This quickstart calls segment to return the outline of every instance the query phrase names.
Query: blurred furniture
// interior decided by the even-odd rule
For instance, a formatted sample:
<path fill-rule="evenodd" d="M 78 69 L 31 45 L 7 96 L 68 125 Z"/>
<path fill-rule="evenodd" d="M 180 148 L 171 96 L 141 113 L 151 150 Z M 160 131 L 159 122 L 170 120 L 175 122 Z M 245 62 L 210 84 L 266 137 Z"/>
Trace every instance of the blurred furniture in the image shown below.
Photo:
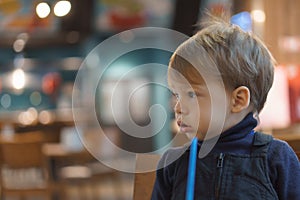
<path fill-rule="evenodd" d="M 155 181 L 157 164 L 160 158 L 160 155 L 156 154 L 141 154 L 143 155 L 138 155 L 136 161 L 136 171 L 134 181 L 134 185 L 133 200 L 147 200 L 151 199 L 152 189 L 153 191 L 153 186 Z"/>
<path fill-rule="evenodd" d="M 121 183 L 120 176 L 119 172 L 106 166 L 99 161 L 82 145 L 82 148 L 75 147 L 69 148 L 66 144 L 62 143 L 48 143 L 43 145 L 43 152 L 50 174 L 49 178 L 51 183 L 55 186 L 54 191 L 58 199 L 66 200 L 67 199 L 75 199 L 71 197 L 76 194 L 76 199 L 81 199 L 85 200 L 90 199 L 98 199 L 102 192 L 97 189 L 98 184 L 105 180 L 114 181 L 115 184 L 117 184 L 114 188 L 114 194 L 118 196 L 122 194 L 122 188 L 119 184 Z M 71 189 L 73 192 L 70 194 Z"/>
<path fill-rule="evenodd" d="M 48 173 L 41 150 L 43 143 L 53 140 L 52 136 L 46 135 L 42 132 L 30 132 L 32 133 L 12 134 L 8 135 L 0 134 L 0 138 L 1 166 L 0 164 L 1 171 L 0 175 L 1 179 L 1 198 L 5 199 L 9 196 L 17 196 L 21 199 L 27 199 L 24 197 L 31 197 L 30 199 L 34 196 L 42 196 L 46 199 L 51 199 L 51 187 L 48 183 Z"/>
<path fill-rule="evenodd" d="M 24 116 L 30 115 L 28 116 L 34 115 L 28 110 L 26 111 L 1 111 L 0 118 L 0 130 L 3 131 L 3 128 L 7 126 L 12 127 L 14 131 L 18 133 L 39 131 L 46 132 L 49 134 L 55 133 L 59 134 L 62 128 L 72 126 L 74 126 L 73 114 L 71 109 L 44 110 L 40 111 L 38 114 L 39 118 L 33 119 L 32 123 L 24 124 Z"/>

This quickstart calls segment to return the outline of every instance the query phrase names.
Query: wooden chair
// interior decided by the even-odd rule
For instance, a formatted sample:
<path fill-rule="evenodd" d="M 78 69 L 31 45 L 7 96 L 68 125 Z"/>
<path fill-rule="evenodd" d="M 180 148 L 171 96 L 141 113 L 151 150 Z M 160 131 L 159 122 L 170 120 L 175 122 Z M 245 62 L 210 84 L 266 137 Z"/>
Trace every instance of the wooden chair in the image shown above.
<path fill-rule="evenodd" d="M 134 185 L 133 200 L 147 200 L 151 199 L 151 196 L 154 183 L 155 182 L 156 172 L 149 169 L 156 169 L 158 161 L 159 161 L 160 157 L 160 155 L 156 154 L 147 154 L 143 155 L 137 156 L 136 165 L 136 172 L 134 180 Z M 142 172 L 145 170 L 150 170 L 147 172 Z"/>
<path fill-rule="evenodd" d="M 106 166 L 99 161 L 85 148 L 73 150 L 68 148 L 62 143 L 48 143 L 43 145 L 43 153 L 50 172 L 50 181 L 55 187 L 55 192 L 57 195 L 58 199 L 73 199 L 72 196 L 76 194 L 76 198 L 85 200 L 90 199 L 97 199 L 103 195 L 97 186 L 104 180 L 113 180 L 117 185 L 114 189 L 115 196 L 120 196 L 122 191 L 120 172 L 117 171 Z M 92 137 L 91 140 L 97 141 L 99 138 L 92 138 L 99 133 L 96 132 L 99 130 L 89 130 L 84 137 Z M 96 147 L 101 147 L 99 143 Z"/>
<path fill-rule="evenodd" d="M 0 165 L 1 171 L 0 175 L 1 179 L 1 198 L 4 199 L 9 196 L 17 196 L 21 199 L 25 199 L 25 197 L 42 196 L 46 199 L 51 199 L 51 190 L 48 184 L 48 175 L 43 158 L 41 149 L 42 145 L 45 141 L 44 133 L 38 132 L 30 133 L 15 134 L 8 136 L 1 135 L 0 140 L 0 147 L 1 163 Z"/>
<path fill-rule="evenodd" d="M 72 188 L 76 188 L 76 191 L 73 191 L 72 195 L 76 195 L 77 199 L 95 199 L 101 194 L 94 187 L 103 180 L 111 179 L 115 181 L 119 181 L 119 173 L 115 170 L 111 169 L 107 167 L 102 164 L 92 156 L 89 152 L 84 149 L 82 151 L 74 152 L 64 149 L 62 145 L 57 143 L 48 143 L 43 146 L 43 152 L 48 168 L 50 176 L 49 180 L 53 186 L 53 191 L 58 199 L 72 199 L 69 192 Z M 117 195 L 120 191 L 120 187 L 115 187 Z"/>

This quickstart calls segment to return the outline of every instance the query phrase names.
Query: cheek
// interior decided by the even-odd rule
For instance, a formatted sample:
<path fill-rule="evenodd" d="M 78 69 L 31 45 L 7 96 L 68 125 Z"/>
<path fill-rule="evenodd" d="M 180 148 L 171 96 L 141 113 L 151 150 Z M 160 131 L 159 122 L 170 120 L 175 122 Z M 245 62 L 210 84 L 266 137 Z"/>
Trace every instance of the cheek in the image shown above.
<path fill-rule="evenodd" d="M 206 115 L 211 112 L 212 108 L 211 106 L 211 102 L 210 99 L 209 99 L 205 98 L 207 99 L 202 99 L 198 100 L 198 105 L 200 112 L 200 114 L 204 114 Z"/>
<path fill-rule="evenodd" d="M 210 111 L 209 106 L 209 104 L 205 103 L 203 102 L 205 101 L 201 101 L 195 100 L 194 101 L 190 101 L 187 105 L 189 105 L 190 114 L 195 121 L 195 123 L 199 123 L 197 122 L 201 120 L 199 119 L 202 118 Z"/>
<path fill-rule="evenodd" d="M 211 118 L 211 114 L 212 110 L 217 110 L 217 108 L 212 109 L 211 104 L 212 103 L 208 100 L 203 101 L 205 100 L 201 101 L 199 101 L 199 124 L 203 125 L 209 123 Z"/>

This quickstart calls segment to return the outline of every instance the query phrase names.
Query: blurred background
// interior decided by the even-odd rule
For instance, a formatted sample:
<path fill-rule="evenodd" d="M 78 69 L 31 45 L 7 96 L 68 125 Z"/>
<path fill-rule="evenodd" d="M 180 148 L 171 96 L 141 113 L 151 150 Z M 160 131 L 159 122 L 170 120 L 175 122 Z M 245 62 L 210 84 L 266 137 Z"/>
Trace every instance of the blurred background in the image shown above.
<path fill-rule="evenodd" d="M 29 199 L 39 198 L 43 185 L 46 192 L 54 199 L 134 199 L 134 174 L 115 171 L 105 166 L 98 166 L 79 139 L 78 134 L 93 140 L 93 134 L 99 130 L 75 128 L 72 112 L 72 90 L 89 90 L 89 81 L 96 81 L 86 77 L 82 88 L 74 88 L 74 82 L 78 71 L 85 58 L 96 46 L 109 37 L 126 30 L 141 27 L 162 27 L 178 31 L 190 37 L 200 28 L 197 24 L 207 9 L 216 16 L 224 12 L 232 16 L 231 21 L 240 26 L 246 31 L 252 31 L 264 41 L 277 61 L 274 85 L 265 107 L 260 116 L 261 123 L 258 128 L 291 143 L 296 151 L 300 151 L 300 125 L 300 29 L 297 25 L 300 15 L 300 1 L 296 0 L 283 1 L 279 0 L 141 0 L 71 0 L 64 1 L 53 0 L 0 0 L 0 112 L 1 172 L 1 192 L 9 199 L 15 199 L 26 190 L 28 185 L 38 186 L 36 190 L 28 190 Z M 105 89 L 95 96 L 97 117 L 107 137 L 116 144 L 124 149 L 140 153 L 154 151 L 167 144 L 176 133 L 171 108 L 168 113 L 165 127 L 154 137 L 150 137 L 142 140 L 135 139 L 122 132 L 112 118 L 112 114 L 109 109 L 110 91 L 116 81 L 125 73 L 137 65 L 148 63 L 159 63 L 167 66 L 171 52 L 152 49 L 142 49 L 121 57 L 113 65 L 112 69 L 105 74 L 105 81 L 98 86 Z M 133 119 L 139 125 L 149 125 L 148 111 L 151 105 L 158 103 L 167 107 L 172 104 L 166 88 L 151 86 L 138 93 L 130 108 Z M 5 151 L 5 144 L 16 141 L 21 145 L 26 145 L 30 149 L 30 143 L 39 142 L 41 155 L 28 153 L 29 157 L 41 157 L 42 164 L 31 166 L 29 171 L 16 171 L 19 166 L 5 157 L 14 157 L 16 161 L 26 156 L 26 151 Z M 139 85 L 146 81 L 154 81 L 166 78 L 166 71 L 159 68 L 152 68 L 134 75 L 122 82 L 122 87 L 117 104 L 122 108 L 122 98 L 130 92 L 132 87 Z M 135 35 L 125 34 L 119 39 L 129 43 Z M 152 42 L 164 42 L 159 36 L 148 36 Z M 109 156 L 111 152 L 105 147 L 98 148 Z M 182 145 L 186 140 L 183 138 L 171 145 Z M 147 131 L 152 132 L 158 124 L 154 122 Z M 82 113 L 83 117 L 88 117 L 88 113 Z M 100 147 L 103 143 L 97 138 Z M 26 182 L 28 179 L 37 181 Z"/>

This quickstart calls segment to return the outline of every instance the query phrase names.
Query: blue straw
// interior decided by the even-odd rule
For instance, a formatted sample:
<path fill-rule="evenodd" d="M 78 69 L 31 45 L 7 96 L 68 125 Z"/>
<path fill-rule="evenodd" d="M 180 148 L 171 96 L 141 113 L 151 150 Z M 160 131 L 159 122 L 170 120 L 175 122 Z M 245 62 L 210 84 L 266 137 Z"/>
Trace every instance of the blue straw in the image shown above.
<path fill-rule="evenodd" d="M 187 183 L 186 194 L 186 200 L 192 200 L 194 199 L 194 195 L 195 179 L 196 169 L 197 151 L 197 138 L 195 137 L 192 141 L 190 148 L 189 164 L 188 171 Z"/>

